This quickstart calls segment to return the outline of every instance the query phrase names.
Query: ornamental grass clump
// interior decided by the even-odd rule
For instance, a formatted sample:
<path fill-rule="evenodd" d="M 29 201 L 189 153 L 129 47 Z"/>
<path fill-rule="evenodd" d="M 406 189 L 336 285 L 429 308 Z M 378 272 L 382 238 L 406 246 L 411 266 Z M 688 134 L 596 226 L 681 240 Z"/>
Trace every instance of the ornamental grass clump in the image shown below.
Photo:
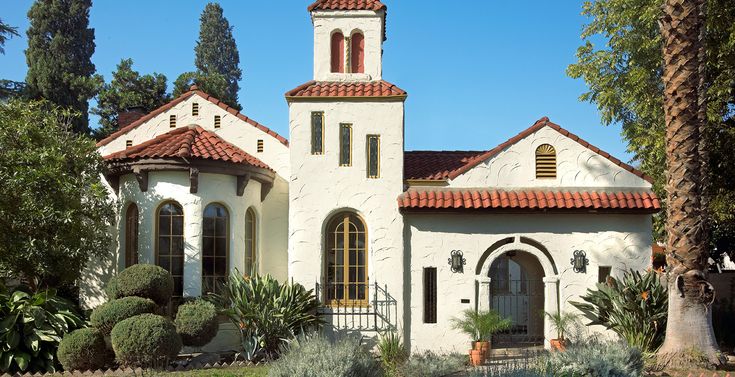
<path fill-rule="evenodd" d="M 171 275 L 168 271 L 161 267 L 149 264 L 137 264 L 127 268 L 111 279 L 106 286 L 105 290 L 110 300 L 120 298 L 134 296 L 152 299 L 158 306 L 164 306 L 168 304 L 173 294 L 173 279 Z"/>
<path fill-rule="evenodd" d="M 310 377 L 379 377 L 383 375 L 381 365 L 361 343 L 359 339 L 347 337 L 333 342 L 322 336 L 316 335 L 311 337 L 300 337 L 292 341 L 285 349 L 281 358 L 272 363 L 268 373 L 268 377 L 291 377 L 295 376 Z"/>
<path fill-rule="evenodd" d="M 126 319 L 116 325 L 111 332 L 111 342 L 117 361 L 124 366 L 150 368 L 166 366 L 177 356 L 182 347 L 181 339 L 173 322 L 165 317 L 153 314 L 147 313 Z"/>
<path fill-rule="evenodd" d="M 378 340 L 377 347 L 381 362 L 385 371 L 388 376 L 401 376 L 398 372 L 399 367 L 408 360 L 409 353 L 400 336 L 395 332 L 391 331 L 380 335 Z"/>
<path fill-rule="evenodd" d="M 187 302 L 179 306 L 174 322 L 176 327 L 176 331 L 181 337 L 182 342 L 184 346 L 201 347 L 209 343 L 217 334 L 219 327 L 216 308 L 213 303 L 199 299 Z"/>
<path fill-rule="evenodd" d="M 57 356 L 65 371 L 84 371 L 101 369 L 109 365 L 114 359 L 113 353 L 108 349 L 103 336 L 101 332 L 93 328 L 82 328 L 65 335 L 59 345 Z"/>
<path fill-rule="evenodd" d="M 117 299 L 110 301 L 99 306 L 93 310 L 90 316 L 90 322 L 92 326 L 100 331 L 104 335 L 109 335 L 115 325 L 120 322 L 126 319 L 140 314 L 149 313 L 154 313 L 156 309 L 156 303 L 150 299 L 132 296 Z"/>

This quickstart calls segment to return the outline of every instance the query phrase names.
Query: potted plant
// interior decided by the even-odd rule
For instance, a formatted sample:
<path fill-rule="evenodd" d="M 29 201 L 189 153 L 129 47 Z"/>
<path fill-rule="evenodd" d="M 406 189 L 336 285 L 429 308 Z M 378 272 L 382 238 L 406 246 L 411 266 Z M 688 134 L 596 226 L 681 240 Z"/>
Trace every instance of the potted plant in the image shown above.
<path fill-rule="evenodd" d="M 566 344 L 565 333 L 568 333 L 570 328 L 577 323 L 578 315 L 570 312 L 557 312 L 552 313 L 546 312 L 545 316 L 549 318 L 551 327 L 557 331 L 557 338 L 550 340 L 552 350 L 563 351 L 566 349 Z"/>
<path fill-rule="evenodd" d="M 476 311 L 472 309 L 466 309 L 459 318 L 452 318 L 452 327 L 468 335 L 472 340 L 472 346 L 470 352 L 470 357 L 472 365 L 481 365 L 489 354 L 491 336 L 495 333 L 511 327 L 511 320 L 503 317 L 495 311 Z"/>

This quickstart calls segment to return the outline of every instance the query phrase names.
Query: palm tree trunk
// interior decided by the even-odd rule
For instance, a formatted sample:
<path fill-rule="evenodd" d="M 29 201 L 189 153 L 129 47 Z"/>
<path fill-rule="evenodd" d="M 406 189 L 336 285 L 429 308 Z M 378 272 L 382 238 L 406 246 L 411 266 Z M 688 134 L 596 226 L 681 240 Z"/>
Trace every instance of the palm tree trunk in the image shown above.
<path fill-rule="evenodd" d="M 714 299 L 714 288 L 707 280 L 706 272 L 709 253 L 703 203 L 703 188 L 702 181 L 705 177 L 706 153 L 700 144 L 703 140 L 704 121 L 703 108 L 703 78 L 702 33 L 704 26 L 703 6 L 704 0 L 665 0 L 661 29 L 664 43 L 664 106 L 666 126 L 667 196 L 667 218 L 666 223 L 669 300 L 668 317 L 665 341 L 658 353 L 658 364 L 661 368 L 720 365 L 721 361 L 711 322 L 711 305 Z"/>

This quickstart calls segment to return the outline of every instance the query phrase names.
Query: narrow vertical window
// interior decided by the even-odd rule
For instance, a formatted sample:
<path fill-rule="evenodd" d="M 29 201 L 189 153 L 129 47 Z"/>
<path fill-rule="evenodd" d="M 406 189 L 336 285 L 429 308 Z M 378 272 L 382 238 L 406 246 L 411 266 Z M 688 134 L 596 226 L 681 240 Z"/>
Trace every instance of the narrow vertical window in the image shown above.
<path fill-rule="evenodd" d="M 554 147 L 548 144 L 543 144 L 538 147 L 535 152 L 536 162 L 536 178 L 556 178 L 556 153 Z"/>
<path fill-rule="evenodd" d="M 424 323 L 437 323 L 437 269 L 434 267 L 427 267 L 422 270 L 424 270 L 423 284 L 424 282 L 424 312 L 423 310 L 424 318 Z"/>
<path fill-rule="evenodd" d="M 125 266 L 126 268 L 138 263 L 138 241 L 139 213 L 137 205 L 135 203 L 131 203 L 128 207 L 126 212 L 125 231 Z"/>
<path fill-rule="evenodd" d="M 192 103 L 192 116 L 198 116 L 199 114 L 199 107 L 198 103 Z"/>
<path fill-rule="evenodd" d="M 364 73 L 364 38 L 363 34 L 358 32 L 353 34 L 351 38 L 350 59 L 351 73 Z"/>
<path fill-rule="evenodd" d="M 257 265 L 256 261 L 257 249 L 257 239 L 256 235 L 257 231 L 257 222 L 255 212 L 251 207 L 246 212 L 245 231 L 244 235 L 245 241 L 245 250 L 244 259 L 245 263 L 244 268 L 244 272 L 250 276 L 257 272 Z"/>
<path fill-rule="evenodd" d="M 203 224 L 202 271 L 202 292 L 207 293 L 211 292 L 216 293 L 219 286 L 225 282 L 228 275 L 229 265 L 229 249 L 228 245 L 229 237 L 229 214 L 226 208 L 219 204 L 210 204 L 204 209 Z"/>
<path fill-rule="evenodd" d="M 176 115 L 170 115 L 169 120 L 170 128 L 175 128 L 176 126 Z"/>
<path fill-rule="evenodd" d="M 264 143 L 262 139 L 258 139 L 257 142 L 257 151 L 258 153 L 262 153 L 264 150 Z"/>
<path fill-rule="evenodd" d="M 351 166 L 352 162 L 351 153 L 352 129 L 352 124 L 340 124 L 340 133 L 339 137 L 340 143 L 340 155 L 339 162 L 340 166 Z"/>
<path fill-rule="evenodd" d="M 608 280 L 607 279 L 611 274 L 611 269 L 613 269 L 609 266 L 599 266 L 598 269 L 598 283 L 604 283 Z"/>
<path fill-rule="evenodd" d="M 344 35 L 340 32 L 336 32 L 332 34 L 331 41 L 331 73 L 344 73 L 344 62 L 345 58 L 344 45 Z"/>
<path fill-rule="evenodd" d="M 311 154 L 322 154 L 324 145 L 323 137 L 324 125 L 324 112 L 311 112 Z"/>
<path fill-rule="evenodd" d="M 221 126 L 221 116 L 219 115 L 215 115 L 214 118 L 214 128 L 220 128 Z"/>
<path fill-rule="evenodd" d="M 184 216 L 182 208 L 178 203 L 172 202 L 167 202 L 159 207 L 157 214 L 157 227 L 156 231 L 157 235 L 156 252 L 156 264 L 170 272 L 174 281 L 174 286 L 173 299 L 179 299 L 183 297 L 184 257 L 184 237 L 183 233 L 184 223 Z"/>
<path fill-rule="evenodd" d="M 367 135 L 367 143 L 366 147 L 367 155 L 367 178 L 378 178 L 380 173 L 380 135 Z"/>

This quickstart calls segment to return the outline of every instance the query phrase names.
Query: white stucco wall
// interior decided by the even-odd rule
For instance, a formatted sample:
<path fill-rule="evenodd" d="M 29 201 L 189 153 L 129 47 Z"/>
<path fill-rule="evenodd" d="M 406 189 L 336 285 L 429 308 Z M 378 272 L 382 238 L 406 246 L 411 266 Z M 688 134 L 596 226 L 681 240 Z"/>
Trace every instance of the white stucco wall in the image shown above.
<path fill-rule="evenodd" d="M 450 320 L 463 310 L 478 305 L 475 284 L 480 281 L 479 294 L 483 294 L 482 284 L 489 281 L 484 271 L 479 276 L 475 274 L 480 258 L 493 243 L 511 236 L 515 242 L 497 251 L 533 249 L 529 245 L 520 243 L 519 237 L 527 237 L 543 245 L 552 257 L 558 272 L 559 305 L 562 311 L 576 311 L 569 302 L 575 300 L 598 281 L 598 266 L 613 266 L 612 276 L 620 276 L 628 269 L 642 270 L 649 266 L 652 240 L 650 215 L 544 214 L 407 214 L 404 219 L 410 231 L 406 252 L 410 259 L 410 281 L 405 282 L 410 290 L 410 345 L 412 350 L 431 349 L 437 351 L 467 352 L 470 339 L 465 335 L 451 328 Z M 437 267 L 438 308 L 436 324 L 423 324 L 423 267 Z M 570 261 L 574 250 L 584 250 L 589 260 L 586 273 L 574 273 Z M 452 273 L 448 261 L 451 250 L 462 250 L 467 263 L 463 273 Z M 489 309 L 489 300 L 479 297 L 483 311 Z M 547 328 L 546 333 L 547 340 L 556 335 Z M 461 299 L 469 299 L 470 303 L 461 303 Z M 550 263 L 542 260 L 542 264 Z"/>
<path fill-rule="evenodd" d="M 573 188 L 577 187 L 624 188 L 650 188 L 651 184 L 580 144 L 548 126 L 540 129 L 506 148 L 497 154 L 449 182 L 449 187 L 465 188 L 472 187 L 514 187 L 518 188 L 539 187 L 560 187 Z M 543 144 L 550 144 L 556 149 L 557 159 L 557 178 L 551 178 L 535 179 L 535 149 Z"/>
<path fill-rule="evenodd" d="M 382 76 L 382 47 L 384 11 L 377 12 L 365 10 L 353 11 L 318 11 L 312 12 L 312 18 L 314 29 L 314 79 L 318 81 L 369 80 L 380 80 Z M 361 31 L 364 36 L 364 65 L 365 69 L 363 74 L 331 73 L 331 37 L 333 33 L 339 31 L 346 37 L 350 37 L 354 32 Z"/>
<path fill-rule="evenodd" d="M 289 222 L 289 276 L 309 288 L 323 281 L 324 229 L 330 216 L 341 210 L 353 210 L 363 218 L 367 226 L 368 264 L 369 282 L 386 285 L 390 294 L 399 301 L 398 318 L 402 317 L 403 289 L 403 221 L 396 204 L 396 198 L 403 190 L 403 102 L 306 102 L 293 102 L 289 104 L 292 172 L 289 194 L 290 209 Z M 375 179 L 366 178 L 366 134 L 380 134 L 380 177 Z M 339 166 L 339 123 L 353 123 L 352 151 L 353 165 L 348 167 Z M 311 155 L 311 111 L 323 111 L 325 120 L 324 133 L 324 155 Z"/>

